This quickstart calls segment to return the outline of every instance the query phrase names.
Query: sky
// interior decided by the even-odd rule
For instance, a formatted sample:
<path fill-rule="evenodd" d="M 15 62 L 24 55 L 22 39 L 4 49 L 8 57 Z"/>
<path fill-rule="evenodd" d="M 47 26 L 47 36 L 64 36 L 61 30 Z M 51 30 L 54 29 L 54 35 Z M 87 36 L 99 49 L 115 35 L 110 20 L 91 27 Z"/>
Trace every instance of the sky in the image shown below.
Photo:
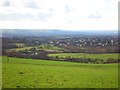
<path fill-rule="evenodd" d="M 52 29 L 71 30 L 118 30 L 118 1 L 120 0 L 0 0 L 0 28 L 3 29 Z"/>

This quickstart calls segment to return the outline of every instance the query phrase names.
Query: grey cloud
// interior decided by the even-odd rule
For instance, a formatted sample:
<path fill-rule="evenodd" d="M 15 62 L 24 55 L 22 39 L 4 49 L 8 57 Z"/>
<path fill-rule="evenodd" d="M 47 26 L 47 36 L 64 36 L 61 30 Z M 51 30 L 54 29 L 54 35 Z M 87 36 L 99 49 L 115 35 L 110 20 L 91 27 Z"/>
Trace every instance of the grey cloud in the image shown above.
<path fill-rule="evenodd" d="M 24 6 L 28 8 L 40 9 L 44 9 L 38 5 L 34 0 L 26 0 L 28 1 L 24 3 Z"/>
<path fill-rule="evenodd" d="M 50 8 L 48 8 L 49 11 L 54 12 L 55 12 L 54 9 Z"/>
<path fill-rule="evenodd" d="M 101 17 L 97 11 L 95 14 L 92 14 L 88 15 L 88 18 L 93 18 L 97 19 L 101 18 Z"/>
<path fill-rule="evenodd" d="M 36 19 L 43 21 L 47 21 L 48 18 L 52 17 L 52 14 L 46 13 L 38 13 L 36 17 Z"/>
<path fill-rule="evenodd" d="M 73 20 L 69 20 L 69 23 L 73 23 Z"/>
<path fill-rule="evenodd" d="M 71 11 L 69 7 L 66 5 L 65 6 L 65 12 L 68 13 Z"/>
<path fill-rule="evenodd" d="M 25 7 L 32 8 L 39 8 L 38 4 L 33 1 L 29 1 L 25 3 Z"/>
<path fill-rule="evenodd" d="M 34 20 L 37 21 L 35 20 L 40 21 L 48 21 L 46 20 L 52 16 L 52 14 L 46 13 L 39 13 L 33 16 L 32 14 L 28 13 L 24 14 L 18 13 L 6 14 L 0 13 L 0 20 L 4 21 L 7 20 L 11 21 L 24 20 L 28 20 L 26 19 L 30 20 Z"/>
<path fill-rule="evenodd" d="M 10 6 L 11 5 L 10 0 L 5 0 L 2 6 Z"/>
<path fill-rule="evenodd" d="M 32 0 L 28 0 L 27 2 L 23 3 L 24 5 L 24 7 L 31 8 L 37 8 L 41 9 L 41 7 L 39 7 L 39 5 Z M 12 4 L 11 0 L 4 0 L 4 2 L 2 6 L 11 6 L 11 2 Z"/>
<path fill-rule="evenodd" d="M 0 13 L 0 20 L 4 20 L 2 21 L 6 20 L 13 21 L 19 20 L 32 18 L 32 15 L 30 14 L 26 14 L 16 13 L 8 14 L 4 14 Z"/>
<path fill-rule="evenodd" d="M 111 1 L 109 0 L 103 0 L 107 3 L 109 3 Z"/>

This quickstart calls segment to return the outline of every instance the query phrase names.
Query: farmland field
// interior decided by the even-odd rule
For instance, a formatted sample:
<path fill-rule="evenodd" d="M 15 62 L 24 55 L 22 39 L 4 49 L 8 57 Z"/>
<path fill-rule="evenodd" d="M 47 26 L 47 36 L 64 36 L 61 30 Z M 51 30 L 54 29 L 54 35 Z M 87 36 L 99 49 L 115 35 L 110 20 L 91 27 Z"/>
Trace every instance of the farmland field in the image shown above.
<path fill-rule="evenodd" d="M 2 87 L 5 88 L 117 88 L 118 86 L 118 64 L 86 64 L 82 63 L 64 62 L 57 61 L 41 60 L 28 59 L 20 58 L 14 58 L 3 56 L 2 59 L 2 74 L 3 72 L 2 81 Z"/>
<path fill-rule="evenodd" d="M 92 54 L 78 53 L 60 53 L 58 54 L 50 54 L 47 56 L 53 57 L 64 58 L 68 57 L 73 58 L 79 58 L 83 59 L 88 58 L 92 59 L 105 60 L 110 59 L 114 59 L 118 60 L 118 56 L 119 54 L 118 53 L 104 54 Z"/>
<path fill-rule="evenodd" d="M 19 43 L 15 45 L 19 46 L 20 45 L 24 47 L 21 47 L 12 49 L 8 49 L 8 51 L 20 51 L 29 50 L 33 48 L 36 48 L 38 50 L 54 50 L 52 51 L 56 50 L 57 51 L 62 49 L 55 46 L 49 44 L 47 45 L 48 44 L 43 45 L 31 46 L 24 46 L 24 44 L 19 44 Z"/>

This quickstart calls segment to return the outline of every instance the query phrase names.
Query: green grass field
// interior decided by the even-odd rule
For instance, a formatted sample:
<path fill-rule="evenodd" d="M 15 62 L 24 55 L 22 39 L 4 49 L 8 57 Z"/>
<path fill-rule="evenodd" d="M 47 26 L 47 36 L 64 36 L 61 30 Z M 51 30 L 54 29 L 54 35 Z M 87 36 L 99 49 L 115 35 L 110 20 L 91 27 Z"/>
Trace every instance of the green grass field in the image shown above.
<path fill-rule="evenodd" d="M 105 60 L 110 59 L 114 59 L 118 60 L 118 54 L 113 53 L 111 54 L 92 54 L 78 53 L 60 53 L 58 54 L 49 54 L 48 56 L 52 57 L 56 57 L 57 56 L 59 58 L 64 58 L 68 57 L 73 58 L 79 58 L 83 59 L 88 58 L 92 59 Z"/>
<path fill-rule="evenodd" d="M 63 62 L 56 61 L 40 60 L 24 59 L 18 58 L 14 58 L 3 56 L 2 59 L 2 74 L 3 74 L 2 78 L 2 82 L 3 88 L 117 88 L 118 86 L 118 65 L 116 64 L 85 64 L 81 63 Z M 9 63 L 8 61 L 9 59 Z"/>
<path fill-rule="evenodd" d="M 20 43 L 14 45 L 20 46 L 18 45 L 23 45 L 23 47 L 11 49 L 8 49 L 8 51 L 18 51 L 16 52 L 20 51 L 29 50 L 32 48 L 36 48 L 36 50 L 43 50 L 50 51 L 48 50 L 54 51 L 58 51 L 62 50 L 62 49 L 53 45 L 49 44 L 42 45 L 32 46 L 24 46 L 24 44 L 18 44 Z"/>

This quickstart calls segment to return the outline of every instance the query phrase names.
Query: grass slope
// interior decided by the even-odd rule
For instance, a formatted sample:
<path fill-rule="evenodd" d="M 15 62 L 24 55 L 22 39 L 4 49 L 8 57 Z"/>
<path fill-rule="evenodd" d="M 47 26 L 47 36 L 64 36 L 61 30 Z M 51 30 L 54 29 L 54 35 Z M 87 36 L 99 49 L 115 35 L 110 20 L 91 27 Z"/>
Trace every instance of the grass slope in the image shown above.
<path fill-rule="evenodd" d="M 49 54 L 48 56 L 52 57 L 56 57 L 57 56 L 59 58 L 64 58 L 68 57 L 73 58 L 79 58 L 83 59 L 88 58 L 92 59 L 105 60 L 110 59 L 114 59 L 118 60 L 118 54 L 113 53 L 111 54 L 92 54 L 78 53 L 60 53 L 58 54 Z"/>
<path fill-rule="evenodd" d="M 56 61 L 38 60 L 25 59 L 17 58 L 8 58 L 5 56 L 3 56 L 2 63 L 2 74 L 3 72 L 2 82 L 3 88 L 114 88 L 118 87 L 118 65 L 116 64 L 85 64 L 81 63 L 63 62 Z M 8 59 L 9 61 L 9 62 L 7 61 Z"/>
<path fill-rule="evenodd" d="M 53 45 L 49 44 L 44 44 L 46 45 L 42 45 L 32 46 L 24 46 L 19 48 L 11 49 L 7 50 L 10 51 L 19 51 L 30 50 L 32 48 L 36 48 L 36 50 L 47 50 L 45 51 L 49 50 L 56 51 L 62 50 L 62 49 Z M 15 45 L 19 46 L 17 45 L 21 45 L 23 44 L 19 44 L 19 43 Z"/>

